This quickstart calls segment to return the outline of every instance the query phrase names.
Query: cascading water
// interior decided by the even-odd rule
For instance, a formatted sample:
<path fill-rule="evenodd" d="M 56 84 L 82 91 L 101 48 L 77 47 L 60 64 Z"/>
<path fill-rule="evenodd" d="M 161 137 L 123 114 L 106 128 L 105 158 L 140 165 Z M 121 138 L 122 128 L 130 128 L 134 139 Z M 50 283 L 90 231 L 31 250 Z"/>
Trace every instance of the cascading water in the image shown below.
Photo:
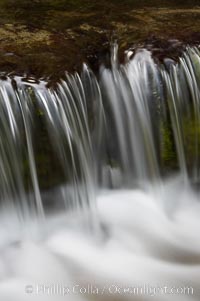
<path fill-rule="evenodd" d="M 111 69 L 102 67 L 97 78 L 85 64 L 81 75 L 68 75 L 54 87 L 48 87 L 44 81 L 38 82 L 34 79 L 8 78 L 0 81 L 0 181 L 1 201 L 0 236 L 0 300 L 90 300 L 150 300 L 153 296 L 155 300 L 199 300 L 200 269 L 199 216 L 200 211 L 199 194 L 197 189 L 200 175 L 200 113 L 199 109 L 200 55 L 198 48 L 188 48 L 178 62 L 166 59 L 163 64 L 156 64 L 149 51 L 142 49 L 135 53 L 127 52 L 125 65 L 119 65 L 117 58 L 117 45 L 113 46 L 111 58 Z M 44 188 L 43 179 L 49 173 L 40 171 L 40 157 L 45 148 L 44 158 L 49 158 L 47 165 L 52 174 L 57 173 L 61 185 L 54 184 L 55 188 Z"/>
<path fill-rule="evenodd" d="M 16 77 L 15 88 L 13 82 L 9 80 L 1 82 L 1 119 L 2 123 L 1 132 L 1 147 L 2 151 L 1 164 L 1 170 L 2 176 L 1 180 L 2 200 L 3 207 L 8 199 L 16 210 L 18 214 L 22 214 L 22 218 L 26 218 L 28 212 L 35 215 L 39 218 L 43 218 L 45 214 L 41 193 L 39 180 L 37 175 L 36 156 L 34 152 L 34 140 L 40 139 L 40 133 L 34 131 L 34 121 L 38 114 L 42 114 L 51 145 L 48 148 L 53 148 L 56 155 L 56 159 L 60 161 L 61 168 L 64 175 L 63 180 L 68 182 L 67 187 L 62 188 L 62 192 L 63 199 L 57 200 L 60 204 L 60 208 L 65 207 L 83 211 L 94 206 L 95 176 L 95 171 L 88 113 L 86 100 L 94 93 L 93 100 L 100 103 L 101 99 L 98 85 L 95 78 L 91 76 L 87 68 L 85 68 L 82 82 L 78 74 L 75 76 L 67 76 L 67 82 L 64 81 L 57 86 L 57 90 L 47 89 L 44 82 L 42 82 L 36 86 L 30 82 L 21 82 Z M 25 196 L 25 192 L 27 188 L 27 182 L 30 187 L 31 194 Z M 84 89 L 84 76 L 88 82 L 85 82 L 86 87 Z M 26 171 L 23 170 L 26 162 Z"/>
<path fill-rule="evenodd" d="M 104 69 L 101 74 L 102 90 L 103 95 L 105 94 L 106 104 L 111 116 L 111 123 L 109 115 L 107 121 L 109 125 L 107 130 L 111 129 L 110 137 L 112 136 L 108 143 L 108 148 L 112 146 L 111 140 L 115 140 L 115 146 L 118 150 L 119 163 L 125 182 L 139 182 L 143 184 L 154 179 L 158 180 L 162 173 L 161 167 L 162 163 L 162 148 L 164 147 L 167 130 L 171 131 L 173 141 L 171 147 L 175 147 L 175 151 L 177 158 L 177 166 L 185 180 L 189 177 L 198 182 L 198 150 L 199 98 L 199 89 L 198 84 L 199 78 L 199 52 L 197 48 L 189 48 L 177 64 L 171 60 L 165 60 L 165 65 L 157 66 L 154 62 L 149 51 L 143 49 L 139 52 L 125 65 L 119 67 L 115 61 L 111 70 Z M 188 134 L 185 128 L 190 122 L 194 122 L 194 132 L 191 141 L 194 152 L 194 158 L 193 162 L 187 162 L 186 144 L 187 138 L 183 135 Z M 117 139 L 113 139 L 113 131 Z M 190 164 L 190 171 L 187 169 Z M 128 52 L 128 57 L 132 54 Z"/>

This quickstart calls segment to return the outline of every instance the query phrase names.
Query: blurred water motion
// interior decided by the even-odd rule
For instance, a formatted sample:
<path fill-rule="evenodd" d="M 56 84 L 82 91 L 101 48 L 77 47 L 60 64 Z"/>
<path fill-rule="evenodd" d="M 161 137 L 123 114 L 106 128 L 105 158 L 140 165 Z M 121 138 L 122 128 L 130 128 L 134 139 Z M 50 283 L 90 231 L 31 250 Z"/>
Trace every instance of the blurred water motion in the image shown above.
<path fill-rule="evenodd" d="M 119 65 L 117 58 L 117 43 L 112 47 L 111 69 L 102 66 L 97 78 L 88 67 L 84 64 L 82 74 L 68 75 L 54 87 L 49 87 L 47 83 L 30 78 L 9 78 L 0 80 L 0 195 L 1 207 L 0 230 L 0 300 L 91 300 L 150 300 L 153 296 L 155 300 L 198 300 L 200 272 L 199 214 L 200 208 L 198 187 L 199 183 L 200 159 L 199 153 L 200 141 L 199 83 L 200 57 L 198 48 L 188 48 L 177 63 L 169 59 L 158 65 L 153 60 L 149 51 L 140 48 L 135 54 L 127 52 L 126 65 Z M 40 171 L 40 161 L 41 153 L 44 149 L 47 168 L 51 173 L 50 180 L 58 169 L 59 180 L 43 187 L 44 179 L 48 174 Z"/>
<path fill-rule="evenodd" d="M 31 220 L 22 227 L 15 215 L 11 212 L 1 215 L 0 230 L 1 239 L 0 244 L 1 256 L 0 267 L 0 300 L 56 300 L 153 300 L 198 300 L 199 293 L 200 265 L 199 215 L 200 211 L 199 194 L 195 194 L 190 187 L 183 184 L 182 178 L 175 178 L 163 184 L 162 191 L 156 186 L 152 192 L 150 187 L 148 191 L 136 190 L 103 190 L 97 199 L 99 220 L 101 225 L 101 235 L 90 236 L 81 226 L 83 215 L 71 214 L 62 214 L 50 217 L 44 222 L 35 222 Z"/>

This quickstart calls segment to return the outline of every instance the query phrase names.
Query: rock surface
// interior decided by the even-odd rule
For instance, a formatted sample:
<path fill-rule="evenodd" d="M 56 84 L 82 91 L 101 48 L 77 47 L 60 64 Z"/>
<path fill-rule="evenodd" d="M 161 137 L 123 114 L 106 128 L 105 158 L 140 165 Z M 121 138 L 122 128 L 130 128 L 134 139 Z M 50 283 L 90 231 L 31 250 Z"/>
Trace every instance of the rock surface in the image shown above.
<path fill-rule="evenodd" d="M 187 43 L 198 44 L 200 40 L 199 28 L 200 24 L 200 10 L 199 1 L 175 1 L 160 1 L 156 0 L 152 1 L 114 0 L 109 1 L 57 0 L 17 0 L 3 0 L 0 4 L 0 73 L 5 74 L 16 73 L 48 78 L 57 79 L 66 71 L 80 70 L 83 60 L 97 70 L 100 63 L 108 58 L 111 39 L 117 39 L 120 46 L 120 55 L 122 60 L 124 51 L 130 47 L 139 47 L 144 46 L 153 50 L 153 54 L 161 60 L 165 57 L 176 58 Z"/>

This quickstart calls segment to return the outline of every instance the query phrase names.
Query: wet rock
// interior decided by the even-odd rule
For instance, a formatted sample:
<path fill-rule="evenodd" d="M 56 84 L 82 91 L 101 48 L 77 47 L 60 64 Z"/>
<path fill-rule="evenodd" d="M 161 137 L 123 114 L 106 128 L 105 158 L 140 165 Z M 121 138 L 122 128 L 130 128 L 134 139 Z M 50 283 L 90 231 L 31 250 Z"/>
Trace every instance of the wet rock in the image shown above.
<path fill-rule="evenodd" d="M 200 23 L 200 9 L 198 1 L 177 1 L 173 3 L 167 0 L 161 1 L 156 0 L 150 1 L 112 0 L 108 2 L 104 0 L 100 1 L 78 0 L 74 1 L 60 0 L 17 0 L 3 0 L 0 4 L 0 71 L 6 74 L 15 73 L 21 75 L 25 74 L 39 78 L 46 78 L 55 81 L 62 77 L 65 71 L 73 72 L 77 70 L 81 70 L 83 61 L 88 63 L 94 71 L 98 71 L 99 65 L 103 63 L 108 66 L 110 42 L 116 37 L 119 43 L 119 53 L 120 61 L 124 62 L 124 51 L 130 48 L 134 49 L 144 47 L 152 51 L 153 56 L 159 61 L 163 61 L 167 57 L 176 61 L 187 45 L 198 45 L 200 41 L 199 27 Z"/>
<path fill-rule="evenodd" d="M 164 61 L 163 60 L 165 66 L 168 71 L 169 71 L 172 66 L 175 65 L 175 61 L 169 58 L 165 58 Z"/>

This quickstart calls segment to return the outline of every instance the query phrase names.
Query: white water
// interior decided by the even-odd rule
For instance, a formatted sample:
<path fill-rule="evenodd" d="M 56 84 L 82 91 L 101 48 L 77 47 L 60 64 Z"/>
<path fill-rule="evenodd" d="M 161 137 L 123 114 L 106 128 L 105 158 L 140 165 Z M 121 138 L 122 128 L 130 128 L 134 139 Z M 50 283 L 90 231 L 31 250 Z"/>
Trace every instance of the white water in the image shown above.
<path fill-rule="evenodd" d="M 200 292 L 200 222 L 199 218 L 200 212 L 199 194 L 193 192 L 189 187 L 183 186 L 182 180 L 178 177 L 164 183 L 162 193 L 156 196 L 155 191 L 125 190 L 102 191 L 98 198 L 98 209 L 99 217 L 103 231 L 101 237 L 89 236 L 78 227 L 83 216 L 60 215 L 50 218 L 41 226 L 30 221 L 22 231 L 12 215 L 8 217 L 1 217 L 0 228 L 0 251 L 1 255 L 0 268 L 0 300 L 5 301 L 42 300 L 127 300 L 199 300 Z M 172 288 L 186 290 L 175 294 L 168 294 Z M 134 292 L 133 287 L 141 289 L 145 287 L 146 291 Z M 157 292 L 158 288 L 163 288 L 163 292 Z M 168 293 L 164 293 L 165 286 Z"/>
<path fill-rule="evenodd" d="M 189 48 L 176 65 L 170 62 L 170 66 L 156 66 L 149 51 L 141 50 L 123 66 L 118 65 L 115 45 L 112 57 L 112 67 L 110 71 L 102 66 L 98 80 L 85 65 L 82 75 L 66 75 L 66 79 L 57 85 L 56 90 L 46 87 L 44 81 L 36 85 L 30 81 L 24 83 L 17 77 L 14 89 L 12 80 L 0 81 L 0 199 L 1 203 L 0 226 L 0 301 L 47 300 L 142 300 L 183 300 L 187 301 L 200 299 L 200 211 L 199 192 L 192 185 L 198 188 L 199 180 L 199 129 L 200 124 L 199 99 L 199 73 L 200 67 L 199 50 Z M 41 190 L 35 143 L 40 134 L 35 129 L 38 109 L 42 114 L 50 146 L 54 151 L 64 173 L 64 184 L 47 192 Z M 171 169 L 177 177 L 170 175 L 168 181 L 161 176 L 166 167 L 162 165 L 163 152 L 169 147 L 168 153 L 175 152 L 175 164 Z M 23 169 L 27 162 L 29 193 L 27 193 L 26 180 Z M 54 211 L 45 204 L 48 199 L 53 199 Z M 188 142 L 188 134 L 193 135 Z"/>

